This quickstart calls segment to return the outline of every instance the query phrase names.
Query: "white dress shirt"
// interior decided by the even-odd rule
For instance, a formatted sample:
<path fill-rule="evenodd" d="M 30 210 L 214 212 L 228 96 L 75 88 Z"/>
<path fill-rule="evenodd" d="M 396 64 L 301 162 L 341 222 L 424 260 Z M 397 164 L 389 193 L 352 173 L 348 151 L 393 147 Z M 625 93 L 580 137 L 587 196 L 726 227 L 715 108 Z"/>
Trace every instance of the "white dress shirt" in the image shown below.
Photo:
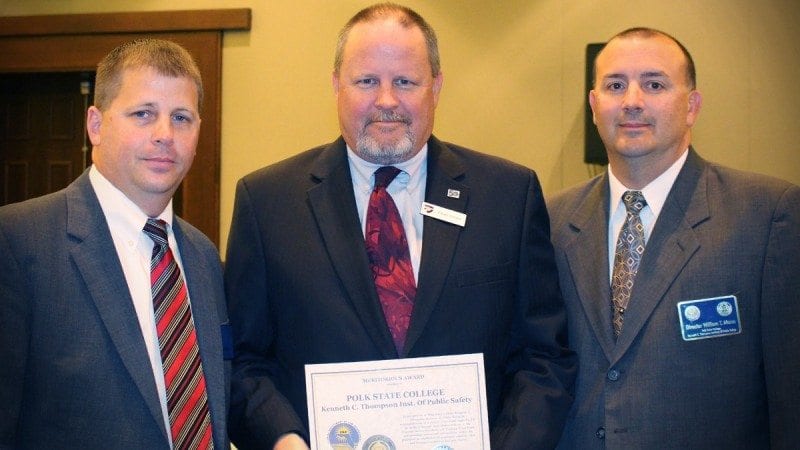
<path fill-rule="evenodd" d="M 159 397 L 168 438 L 172 446 L 166 398 L 165 382 L 154 315 L 150 276 L 151 257 L 154 244 L 152 239 L 142 230 L 149 217 L 135 204 L 98 171 L 93 165 L 89 171 L 90 182 L 97 196 L 110 231 L 123 271 L 134 306 L 139 324 L 146 347 Z M 172 229 L 173 214 L 172 201 L 157 218 L 163 220 L 167 223 L 168 242 L 183 276 L 186 280 L 177 244 Z"/>
<path fill-rule="evenodd" d="M 645 242 L 648 241 L 660 212 L 675 181 L 688 156 L 688 147 L 679 158 L 665 171 L 641 190 L 647 204 L 640 213 L 640 217 L 644 226 Z M 624 192 L 629 190 L 614 174 L 609 164 L 608 169 L 610 194 L 609 211 L 609 233 L 608 237 L 609 277 L 609 283 L 612 279 L 615 253 L 618 237 L 626 217 L 626 208 L 622 199 Z"/>
<path fill-rule="evenodd" d="M 395 202 L 401 218 L 408 243 L 415 280 L 418 282 L 419 268 L 421 257 L 423 230 L 423 217 L 420 211 L 425 194 L 427 171 L 427 156 L 428 148 L 426 143 L 416 156 L 405 162 L 392 165 L 401 171 L 388 187 L 387 191 Z M 361 224 L 362 235 L 366 232 L 366 213 L 370 197 L 374 184 L 374 172 L 383 165 L 368 162 L 360 158 L 348 146 L 347 151 L 350 170 L 358 213 Z"/>

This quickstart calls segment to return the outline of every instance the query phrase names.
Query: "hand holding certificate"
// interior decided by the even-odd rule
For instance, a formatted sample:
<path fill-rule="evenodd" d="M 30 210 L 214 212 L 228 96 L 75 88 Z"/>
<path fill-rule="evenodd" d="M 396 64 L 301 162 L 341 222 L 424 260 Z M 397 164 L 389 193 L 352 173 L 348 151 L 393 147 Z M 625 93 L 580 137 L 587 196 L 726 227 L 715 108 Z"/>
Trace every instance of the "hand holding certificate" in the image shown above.
<path fill-rule="evenodd" d="M 447 356 L 347 363 L 307 365 L 305 369 L 311 441 L 311 449 L 413 450 L 490 449 L 483 360 L 481 354 Z"/>

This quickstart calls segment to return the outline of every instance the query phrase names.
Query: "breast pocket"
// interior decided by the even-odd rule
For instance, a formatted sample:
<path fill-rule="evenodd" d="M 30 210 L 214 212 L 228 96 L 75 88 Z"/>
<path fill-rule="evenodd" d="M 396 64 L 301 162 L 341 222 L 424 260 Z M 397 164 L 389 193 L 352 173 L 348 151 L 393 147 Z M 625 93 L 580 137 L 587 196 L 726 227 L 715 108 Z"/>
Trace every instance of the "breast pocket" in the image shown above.
<path fill-rule="evenodd" d="M 508 282 L 512 277 L 512 265 L 510 262 L 499 265 L 466 270 L 458 273 L 456 278 L 458 287 L 472 287 L 480 285 L 495 283 Z"/>

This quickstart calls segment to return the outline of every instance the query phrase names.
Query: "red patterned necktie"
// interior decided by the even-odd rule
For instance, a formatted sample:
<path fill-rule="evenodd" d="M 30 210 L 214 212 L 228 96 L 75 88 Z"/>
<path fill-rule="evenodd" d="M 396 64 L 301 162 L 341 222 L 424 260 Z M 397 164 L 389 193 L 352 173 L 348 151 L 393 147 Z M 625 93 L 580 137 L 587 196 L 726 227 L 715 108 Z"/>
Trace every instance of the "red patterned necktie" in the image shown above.
<path fill-rule="evenodd" d="M 626 209 L 626 219 L 621 229 L 616 246 L 612 279 L 613 328 L 615 337 L 619 336 L 624 322 L 624 313 L 627 308 L 634 282 L 645 247 L 644 228 L 639 214 L 647 204 L 641 191 L 626 191 L 623 195 L 623 199 Z"/>
<path fill-rule="evenodd" d="M 402 221 L 394 201 L 386 189 L 399 173 L 400 169 L 390 166 L 378 168 L 375 174 L 375 183 L 370 198 L 366 218 L 366 247 L 376 288 L 388 326 L 398 352 L 402 353 L 414 303 L 416 292 L 416 285 L 407 241 Z"/>
<path fill-rule="evenodd" d="M 182 275 L 167 241 L 166 224 L 163 220 L 148 219 L 143 231 L 155 242 L 151 260 L 151 282 L 156 324 L 165 380 L 167 404 L 174 449 L 213 449 L 212 431 L 208 407 L 206 387 L 187 291 Z"/>

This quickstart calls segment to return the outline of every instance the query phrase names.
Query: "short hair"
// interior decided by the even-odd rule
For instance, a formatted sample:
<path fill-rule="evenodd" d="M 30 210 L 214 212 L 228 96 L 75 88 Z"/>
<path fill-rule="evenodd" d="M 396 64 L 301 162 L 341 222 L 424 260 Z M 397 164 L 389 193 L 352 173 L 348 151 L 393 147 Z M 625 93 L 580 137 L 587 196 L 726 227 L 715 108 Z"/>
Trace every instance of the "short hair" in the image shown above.
<path fill-rule="evenodd" d="M 354 15 L 339 32 L 335 53 L 334 66 L 334 72 L 338 74 L 342 66 L 344 49 L 351 30 L 357 24 L 375 21 L 381 18 L 395 18 L 405 28 L 416 26 L 421 30 L 425 38 L 429 62 L 433 77 L 438 76 L 441 70 L 441 65 L 437 37 L 432 27 L 417 13 L 408 7 L 392 3 L 378 3 L 363 9 Z"/>
<path fill-rule="evenodd" d="M 180 45 L 170 41 L 149 38 L 135 40 L 119 46 L 114 49 L 101 60 L 97 67 L 94 104 L 98 109 L 102 111 L 109 107 L 118 94 L 121 87 L 124 70 L 145 67 L 153 68 L 160 75 L 172 77 L 185 77 L 191 79 L 197 88 L 198 102 L 198 111 L 203 103 L 203 90 L 201 74 L 197 65 L 188 51 Z"/>
<path fill-rule="evenodd" d="M 691 55 L 687 48 L 678 40 L 674 37 L 667 33 L 656 29 L 645 27 L 633 27 L 618 33 L 611 38 L 608 43 L 615 39 L 634 37 L 653 38 L 651 37 L 661 36 L 673 41 L 680 49 L 684 56 L 686 61 L 686 76 L 690 89 L 694 90 L 697 85 L 695 64 Z M 597 74 L 596 57 L 593 66 L 593 85 L 595 84 Z"/>

